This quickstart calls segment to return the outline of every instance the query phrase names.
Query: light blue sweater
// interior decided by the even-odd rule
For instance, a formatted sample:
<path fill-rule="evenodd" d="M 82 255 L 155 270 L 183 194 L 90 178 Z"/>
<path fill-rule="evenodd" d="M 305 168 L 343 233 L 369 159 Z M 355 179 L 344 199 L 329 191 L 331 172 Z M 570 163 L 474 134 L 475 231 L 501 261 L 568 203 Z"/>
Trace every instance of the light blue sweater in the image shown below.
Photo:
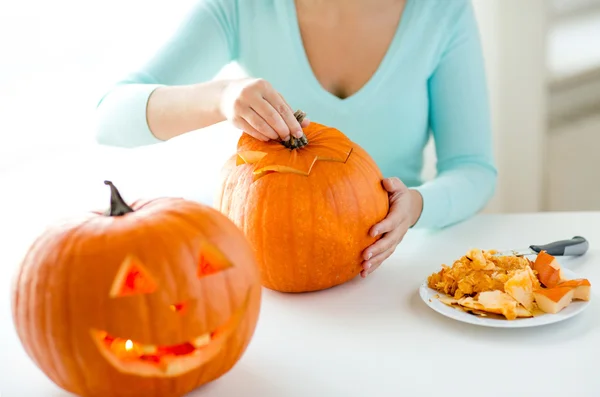
<path fill-rule="evenodd" d="M 491 127 L 484 68 L 478 30 L 471 3 L 467 0 L 408 0 L 401 22 L 389 49 L 377 71 L 362 89 L 345 99 L 340 99 L 322 88 L 312 71 L 303 48 L 293 0 L 205 0 L 199 2 L 174 36 L 144 67 L 132 74 L 103 97 L 99 104 L 100 118 L 97 135 L 99 143 L 127 147 L 133 147 L 161 142 L 149 131 L 146 119 L 146 106 L 149 95 L 157 86 L 191 84 L 210 80 L 229 62 L 236 61 L 249 75 L 266 79 L 278 90 L 292 107 L 304 110 L 311 120 L 338 128 L 370 153 L 386 177 L 397 176 L 407 185 L 419 190 L 424 200 L 423 212 L 415 227 L 444 227 L 466 219 L 481 210 L 494 193 L 497 174 L 493 158 Z M 437 177 L 422 184 L 423 150 L 432 133 L 437 155 Z"/>

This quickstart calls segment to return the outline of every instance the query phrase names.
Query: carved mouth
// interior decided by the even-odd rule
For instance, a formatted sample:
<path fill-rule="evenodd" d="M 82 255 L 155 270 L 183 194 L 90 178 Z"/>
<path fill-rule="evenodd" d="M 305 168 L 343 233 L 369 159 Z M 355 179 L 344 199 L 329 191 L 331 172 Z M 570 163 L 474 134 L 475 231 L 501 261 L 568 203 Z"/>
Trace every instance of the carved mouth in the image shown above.
<path fill-rule="evenodd" d="M 176 344 L 163 346 L 150 344 L 143 344 L 130 339 L 114 336 L 105 331 L 96 329 L 91 330 L 92 337 L 102 355 L 120 372 L 149 377 L 175 377 L 197 368 L 211 360 L 219 353 L 225 342 L 238 327 L 248 307 L 250 295 L 249 291 L 243 304 L 231 317 L 228 321 L 212 331 L 203 334 L 191 340 Z"/>

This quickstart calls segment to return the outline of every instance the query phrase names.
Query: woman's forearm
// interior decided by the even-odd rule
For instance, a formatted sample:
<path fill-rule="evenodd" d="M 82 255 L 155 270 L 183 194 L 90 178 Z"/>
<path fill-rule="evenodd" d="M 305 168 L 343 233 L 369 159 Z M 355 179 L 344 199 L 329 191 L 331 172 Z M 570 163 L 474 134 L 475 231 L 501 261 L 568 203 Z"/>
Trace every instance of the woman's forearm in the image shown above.
<path fill-rule="evenodd" d="M 218 100 L 221 90 L 228 82 L 211 80 L 220 70 L 234 59 L 234 49 L 237 38 L 237 8 L 232 1 L 198 1 L 174 32 L 141 68 L 128 74 L 100 98 L 97 105 L 96 140 L 99 144 L 129 148 L 158 144 L 175 136 L 224 120 L 220 113 Z"/>
<path fill-rule="evenodd" d="M 220 109 L 222 95 L 229 82 L 224 80 L 196 84 L 177 86 L 162 86 L 153 91 L 149 98 L 146 111 L 148 126 L 153 135 L 160 140 L 164 141 L 190 131 L 209 126 L 225 120 L 225 117 Z"/>

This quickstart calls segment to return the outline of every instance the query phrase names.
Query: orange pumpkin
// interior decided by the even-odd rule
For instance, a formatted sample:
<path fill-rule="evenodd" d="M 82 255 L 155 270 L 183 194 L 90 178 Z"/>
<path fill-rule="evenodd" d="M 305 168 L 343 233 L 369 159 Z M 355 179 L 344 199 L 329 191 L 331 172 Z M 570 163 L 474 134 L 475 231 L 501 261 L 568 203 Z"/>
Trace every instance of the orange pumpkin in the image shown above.
<path fill-rule="evenodd" d="M 224 166 L 221 186 L 214 205 L 242 229 L 256 252 L 263 285 L 271 289 L 284 292 L 304 292 L 326 289 L 346 282 L 360 273 L 363 251 L 378 239 L 369 235 L 369 229 L 387 215 L 389 203 L 388 194 L 381 185 L 382 175 L 377 165 L 367 152 L 337 129 L 313 122 L 303 130 L 305 137 L 284 142 L 275 141 L 263 142 L 243 133 L 238 143 L 237 152 Z M 299 121 L 305 116 L 302 112 L 295 112 Z"/>
<path fill-rule="evenodd" d="M 53 226 L 35 241 L 25 257 L 17 274 L 13 294 L 13 317 L 18 335 L 27 353 L 50 379 L 65 390 L 85 397 L 128 396 L 180 396 L 227 373 L 243 354 L 252 337 L 259 313 L 261 292 L 258 270 L 252 249 L 239 229 L 215 209 L 183 199 L 167 198 L 136 202 L 128 207 L 112 183 L 105 182 L 111 186 L 111 209 L 106 213 L 93 212 L 81 218 Z"/>

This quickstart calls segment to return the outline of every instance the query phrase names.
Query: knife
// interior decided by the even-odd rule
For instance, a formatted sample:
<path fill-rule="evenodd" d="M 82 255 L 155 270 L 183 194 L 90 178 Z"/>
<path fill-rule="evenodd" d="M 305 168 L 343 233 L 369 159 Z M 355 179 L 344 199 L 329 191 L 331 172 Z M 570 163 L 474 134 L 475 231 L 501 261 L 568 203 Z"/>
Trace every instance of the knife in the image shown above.
<path fill-rule="evenodd" d="M 519 256 L 536 255 L 542 250 L 553 256 L 580 256 L 586 253 L 589 247 L 589 242 L 584 237 L 576 236 L 567 240 L 562 240 L 549 243 L 542 245 L 532 245 L 524 249 L 508 250 L 496 253 L 494 256 Z"/>

